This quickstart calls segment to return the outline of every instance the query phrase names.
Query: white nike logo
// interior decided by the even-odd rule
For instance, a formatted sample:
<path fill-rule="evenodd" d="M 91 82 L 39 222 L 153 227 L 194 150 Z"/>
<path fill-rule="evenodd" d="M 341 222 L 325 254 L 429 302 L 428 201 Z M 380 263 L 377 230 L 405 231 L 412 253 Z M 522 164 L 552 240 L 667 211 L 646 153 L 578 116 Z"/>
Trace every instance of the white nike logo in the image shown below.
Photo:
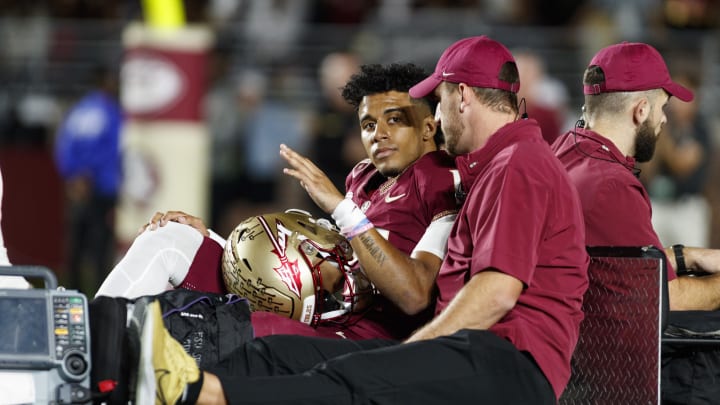
<path fill-rule="evenodd" d="M 448 77 L 453 75 L 456 73 L 448 73 L 444 71 L 442 73 L 443 78 L 444 77 Z"/>
<path fill-rule="evenodd" d="M 386 195 L 385 200 L 386 203 L 391 203 L 401 198 L 403 198 L 406 194 L 404 193 L 399 195 L 394 196 Z"/>

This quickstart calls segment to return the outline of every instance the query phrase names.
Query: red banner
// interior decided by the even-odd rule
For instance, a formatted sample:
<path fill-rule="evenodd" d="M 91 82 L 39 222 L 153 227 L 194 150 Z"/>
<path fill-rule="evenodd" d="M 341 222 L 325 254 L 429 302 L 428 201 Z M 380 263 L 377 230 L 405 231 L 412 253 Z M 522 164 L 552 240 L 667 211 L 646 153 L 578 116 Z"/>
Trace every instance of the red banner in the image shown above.
<path fill-rule="evenodd" d="M 138 47 L 127 50 L 121 73 L 122 83 L 121 97 L 122 105 L 130 120 L 147 121 L 163 120 L 178 121 L 202 121 L 202 101 L 205 90 L 206 66 L 206 53 L 152 48 L 148 47 Z"/>

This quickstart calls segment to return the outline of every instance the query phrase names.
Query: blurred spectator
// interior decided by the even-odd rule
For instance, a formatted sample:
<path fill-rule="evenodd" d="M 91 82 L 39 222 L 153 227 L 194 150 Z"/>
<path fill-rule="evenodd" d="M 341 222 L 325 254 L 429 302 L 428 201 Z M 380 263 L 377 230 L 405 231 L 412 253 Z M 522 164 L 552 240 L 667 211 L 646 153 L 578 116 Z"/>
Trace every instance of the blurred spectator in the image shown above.
<path fill-rule="evenodd" d="M 207 13 L 210 24 L 217 29 L 221 30 L 233 24 L 233 22 L 237 19 L 241 9 L 242 2 L 235 0 L 210 0 L 208 3 L 208 8 Z"/>
<path fill-rule="evenodd" d="M 0 121 L 0 145 L 26 146 L 33 148 L 44 149 L 61 115 L 58 103 L 49 95 L 37 93 L 25 93 L 27 94 L 9 96 L 13 101 Z"/>
<path fill-rule="evenodd" d="M 247 183 L 246 172 L 247 158 L 246 145 L 248 128 L 257 115 L 260 108 L 266 97 L 268 83 L 267 78 L 262 72 L 251 69 L 246 69 L 238 74 L 216 81 L 210 91 L 206 100 L 206 111 L 208 123 L 212 138 L 212 193 L 211 198 L 212 226 L 224 235 L 233 228 L 228 228 L 227 210 L 239 200 L 244 200 L 250 193 Z"/>
<path fill-rule="evenodd" d="M 566 130 L 566 123 L 568 107 L 568 95 L 566 87 L 563 83 L 547 74 L 544 62 L 538 54 L 530 50 L 517 50 L 513 52 L 520 75 L 521 85 L 518 94 L 518 100 L 524 97 L 529 117 L 537 120 L 541 128 L 543 136 L 550 145 L 560 133 Z M 524 106 L 521 105 L 521 113 Z"/>
<path fill-rule="evenodd" d="M 235 75 L 231 70 L 232 50 L 228 41 L 219 40 L 210 55 L 208 74 L 209 88 L 204 101 L 204 113 L 211 139 L 211 217 L 209 225 L 217 229 L 228 203 L 242 196 L 241 185 L 244 165 L 243 136 L 242 129 L 247 118 L 255 109 L 265 91 L 266 79 L 261 73 L 248 70 Z"/>
<path fill-rule="evenodd" d="M 282 168 L 285 164 L 278 151 L 280 143 L 284 143 L 305 153 L 309 128 L 309 122 L 303 110 L 297 108 L 287 99 L 288 89 L 293 80 L 293 70 L 286 66 L 281 66 L 272 71 L 266 86 L 262 87 L 263 80 L 256 75 L 246 76 L 241 84 L 241 96 L 245 98 L 246 103 L 253 102 L 256 106 L 246 120 L 244 130 L 245 171 L 248 186 L 241 191 L 252 204 L 268 205 L 282 199 L 280 185 L 283 178 Z M 290 201 L 282 201 L 283 204 L 290 204 Z"/>
<path fill-rule="evenodd" d="M 48 51 L 51 32 L 51 21 L 42 2 L 30 1 L 1 2 L 0 14 L 3 18 L 0 24 L 0 62 L 7 61 L 13 61 L 5 65 L 9 68 L 10 79 L 9 83 L 25 80 L 32 80 L 43 79 L 48 62 Z"/>
<path fill-rule="evenodd" d="M 323 170 L 339 190 L 345 190 L 345 178 L 356 163 L 367 156 L 358 135 L 356 110 L 342 98 L 341 89 L 353 74 L 358 73 L 360 61 L 353 53 L 338 52 L 329 54 L 322 60 L 319 70 L 319 78 L 322 94 L 322 98 L 316 114 L 311 143 L 309 150 L 316 165 Z"/>
<path fill-rule="evenodd" d="M 691 246 L 709 247 L 709 237 L 710 210 L 704 192 L 712 150 L 710 128 L 705 118 L 698 110 L 700 103 L 699 98 L 687 104 L 671 98 L 667 109 L 668 121 L 658 139 L 656 146 L 655 158 L 643 168 L 642 178 L 646 185 L 651 199 L 653 211 L 653 226 L 664 246 L 681 243 Z M 674 80 L 692 90 L 699 96 L 697 79 L 687 74 L 674 76 Z"/>
<path fill-rule="evenodd" d="M 382 25 L 393 24 L 405 24 L 411 20 L 412 16 L 412 7 L 413 5 L 411 0 L 379 0 L 376 12 L 377 16 L 376 17 Z"/>
<path fill-rule="evenodd" d="M 68 258 L 67 268 L 70 278 L 70 287 L 92 294 L 112 266 L 114 259 L 114 219 L 117 196 L 121 180 L 121 159 L 119 149 L 119 139 L 123 118 L 117 99 L 118 79 L 115 71 L 102 67 L 95 72 L 95 87 L 83 97 L 70 109 L 58 130 L 55 148 L 56 163 L 65 182 L 67 206 Z M 86 281 L 87 272 L 91 272 L 91 279 Z"/>
<path fill-rule="evenodd" d="M 716 0 L 663 0 L 662 5 L 664 21 L 669 26 L 674 28 L 689 29 L 699 29 L 716 28 L 720 27 L 720 3 Z"/>
<path fill-rule="evenodd" d="M 309 6 L 309 0 L 250 0 L 245 2 L 245 7 L 241 23 L 246 43 L 251 44 L 250 48 L 255 56 L 263 62 L 283 61 L 292 51 L 297 51 L 297 42 L 303 33 Z"/>
<path fill-rule="evenodd" d="M 620 39 L 628 41 L 637 41 L 643 39 L 650 30 L 658 25 L 661 15 L 661 8 L 656 0 L 590 0 L 586 9 L 592 13 L 605 14 L 611 21 L 611 27 L 614 32 L 615 40 Z"/>

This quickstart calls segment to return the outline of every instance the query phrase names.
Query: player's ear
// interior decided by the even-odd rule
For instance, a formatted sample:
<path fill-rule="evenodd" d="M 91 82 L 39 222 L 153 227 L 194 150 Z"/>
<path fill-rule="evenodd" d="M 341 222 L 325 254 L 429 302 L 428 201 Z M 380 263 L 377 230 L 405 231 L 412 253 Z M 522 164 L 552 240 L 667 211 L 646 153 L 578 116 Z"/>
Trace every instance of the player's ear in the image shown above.
<path fill-rule="evenodd" d="M 437 132 L 437 123 L 434 116 L 426 116 L 423 120 L 422 132 L 422 136 L 424 141 L 432 140 Z"/>

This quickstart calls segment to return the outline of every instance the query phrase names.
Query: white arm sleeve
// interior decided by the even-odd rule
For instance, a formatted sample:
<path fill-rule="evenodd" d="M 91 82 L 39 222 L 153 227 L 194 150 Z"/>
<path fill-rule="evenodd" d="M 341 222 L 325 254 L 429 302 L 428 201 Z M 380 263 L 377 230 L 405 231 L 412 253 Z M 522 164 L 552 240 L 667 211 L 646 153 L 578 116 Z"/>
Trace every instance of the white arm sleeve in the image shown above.
<path fill-rule="evenodd" d="M 456 214 L 444 216 L 430 223 L 424 234 L 411 253 L 411 257 L 416 258 L 416 252 L 423 251 L 436 255 L 439 259 L 444 259 L 447 252 L 447 241 L 456 217 Z"/>
<path fill-rule="evenodd" d="M 195 255 L 203 242 L 203 235 L 194 228 L 190 226 L 173 222 L 169 222 L 165 225 L 154 230 L 146 230 L 135 239 L 125 255 L 107 277 L 100 287 L 96 296 L 102 296 L 136 298 L 141 296 L 158 294 L 168 289 L 169 285 L 176 287 L 185 279 Z"/>

